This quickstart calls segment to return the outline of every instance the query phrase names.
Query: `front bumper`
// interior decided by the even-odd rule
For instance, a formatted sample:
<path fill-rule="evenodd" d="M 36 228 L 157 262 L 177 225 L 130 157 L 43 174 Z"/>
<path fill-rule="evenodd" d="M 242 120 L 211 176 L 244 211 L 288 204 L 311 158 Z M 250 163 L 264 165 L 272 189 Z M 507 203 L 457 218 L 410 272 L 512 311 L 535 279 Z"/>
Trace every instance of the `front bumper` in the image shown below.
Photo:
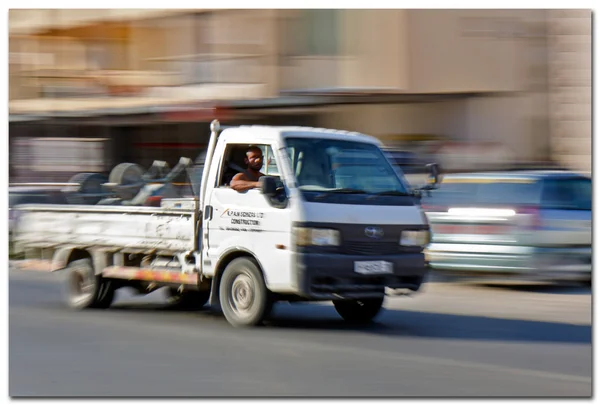
<path fill-rule="evenodd" d="M 420 288 L 428 271 L 423 253 L 405 253 L 393 255 L 371 256 L 313 253 L 297 253 L 296 266 L 296 283 L 300 294 L 306 298 L 327 300 L 334 299 L 354 299 L 383 296 L 386 288 L 416 291 Z M 393 269 L 392 273 L 367 275 L 356 273 L 354 269 L 354 263 L 360 261 L 384 261 L 392 263 Z"/>
<path fill-rule="evenodd" d="M 513 279 L 532 280 L 590 280 L 592 268 L 592 254 L 591 247 L 563 247 L 549 248 L 510 246 L 465 245 L 436 243 L 429 246 L 425 253 L 429 265 L 433 269 L 456 274 L 461 273 L 482 276 L 501 276 Z"/>

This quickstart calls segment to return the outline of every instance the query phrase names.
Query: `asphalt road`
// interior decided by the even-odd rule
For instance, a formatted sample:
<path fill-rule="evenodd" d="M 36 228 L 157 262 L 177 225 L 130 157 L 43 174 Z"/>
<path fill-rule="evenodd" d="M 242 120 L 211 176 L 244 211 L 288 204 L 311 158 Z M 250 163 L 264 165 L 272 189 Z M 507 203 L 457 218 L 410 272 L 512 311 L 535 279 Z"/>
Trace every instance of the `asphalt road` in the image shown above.
<path fill-rule="evenodd" d="M 248 330 L 233 329 L 220 315 L 208 311 L 188 312 L 168 310 L 161 291 L 148 296 L 131 298 L 124 290 L 111 309 L 74 312 L 64 307 L 60 298 L 60 275 L 9 271 L 9 396 L 134 396 L 163 397 L 184 396 L 335 397 L 538 396 L 588 396 L 592 395 L 591 291 L 578 287 L 559 288 L 542 286 L 485 286 L 430 282 L 417 296 L 388 299 L 385 310 L 373 325 L 361 328 L 346 326 L 329 304 L 278 304 L 268 325 Z"/>

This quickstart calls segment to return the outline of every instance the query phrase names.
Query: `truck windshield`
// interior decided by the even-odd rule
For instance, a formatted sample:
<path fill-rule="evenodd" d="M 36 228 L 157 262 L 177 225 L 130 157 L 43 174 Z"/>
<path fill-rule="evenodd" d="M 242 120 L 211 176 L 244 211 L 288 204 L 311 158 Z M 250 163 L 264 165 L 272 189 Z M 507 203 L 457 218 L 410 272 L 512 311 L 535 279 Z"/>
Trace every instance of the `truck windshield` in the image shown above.
<path fill-rule="evenodd" d="M 286 139 L 287 149 L 299 189 L 304 192 L 313 192 L 337 194 L 401 195 L 408 195 L 409 191 L 387 159 L 376 145 L 362 142 L 347 141 L 327 139 L 296 138 L 291 137 Z"/>

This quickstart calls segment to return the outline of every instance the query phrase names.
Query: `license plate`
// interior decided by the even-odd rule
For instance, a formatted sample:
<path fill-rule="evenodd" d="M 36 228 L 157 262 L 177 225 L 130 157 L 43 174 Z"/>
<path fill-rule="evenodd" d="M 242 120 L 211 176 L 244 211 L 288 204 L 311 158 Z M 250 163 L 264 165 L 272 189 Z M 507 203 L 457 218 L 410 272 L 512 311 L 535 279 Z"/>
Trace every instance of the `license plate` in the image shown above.
<path fill-rule="evenodd" d="M 389 274 L 393 273 L 393 264 L 389 262 L 383 261 L 364 261 L 360 262 L 354 262 L 354 272 L 362 274 Z"/>

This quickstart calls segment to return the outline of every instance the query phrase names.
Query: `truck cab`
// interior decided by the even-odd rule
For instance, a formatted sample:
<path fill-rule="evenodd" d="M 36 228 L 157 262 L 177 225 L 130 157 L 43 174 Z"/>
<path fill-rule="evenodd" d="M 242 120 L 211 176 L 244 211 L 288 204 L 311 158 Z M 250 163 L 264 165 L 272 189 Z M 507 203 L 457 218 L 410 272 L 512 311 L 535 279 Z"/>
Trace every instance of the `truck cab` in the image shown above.
<path fill-rule="evenodd" d="M 233 259 L 246 258 L 246 266 L 255 267 L 259 277 L 237 271 L 222 291 L 233 299 L 219 299 L 226 316 L 241 317 L 243 304 L 235 296 L 254 296 L 263 282 L 270 300 L 332 300 L 343 317 L 352 320 L 370 319 L 381 307 L 386 289 L 418 291 L 428 271 L 422 250 L 429 240 L 429 227 L 418 201 L 407 182 L 395 170 L 383 153 L 378 140 L 358 133 L 312 128 L 250 126 L 224 129 L 216 145 L 206 184 L 201 244 L 203 273 L 223 286 L 222 278 Z M 246 167 L 244 157 L 250 145 L 262 149 L 264 162 L 260 188 L 238 193 L 229 186 L 232 175 Z M 368 314 L 359 313 L 367 307 Z"/>

